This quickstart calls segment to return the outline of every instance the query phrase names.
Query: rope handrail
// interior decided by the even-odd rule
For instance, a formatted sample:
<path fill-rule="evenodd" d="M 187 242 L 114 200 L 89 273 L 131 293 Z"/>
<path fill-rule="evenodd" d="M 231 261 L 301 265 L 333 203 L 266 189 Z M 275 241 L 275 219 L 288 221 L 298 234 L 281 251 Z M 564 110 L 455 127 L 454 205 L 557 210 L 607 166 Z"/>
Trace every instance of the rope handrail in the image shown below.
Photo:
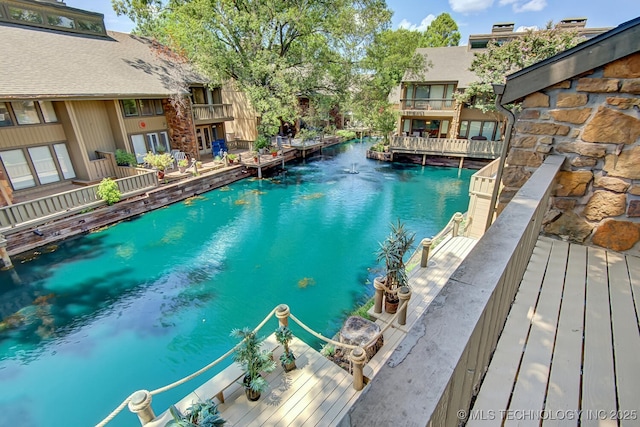
<path fill-rule="evenodd" d="M 404 307 L 408 304 L 409 300 L 403 300 L 400 304 L 395 314 L 388 321 L 388 322 L 384 328 L 367 342 L 363 347 L 365 349 L 377 341 L 383 334 L 385 332 L 392 326 L 402 311 Z"/>
<path fill-rule="evenodd" d="M 230 355 L 241 345 L 242 341 L 237 344 L 233 348 L 217 359 L 199 370 L 183 378 L 163 387 L 154 390 L 149 392 L 150 395 L 156 395 L 174 388 L 185 383 L 207 371 L 218 364 Z M 135 392 L 130 395 L 104 419 L 100 423 L 96 424 L 96 427 L 103 427 L 122 411 L 131 400 Z M 253 331 L 255 333 L 259 331 L 271 318 L 277 310 L 276 306 Z"/>
<path fill-rule="evenodd" d="M 306 331 L 317 338 L 322 340 L 335 346 L 340 347 L 346 348 L 352 350 L 359 346 L 339 342 L 328 338 L 319 333 L 316 332 L 310 328 L 298 319 L 292 314 L 289 314 L 289 317 L 301 327 Z"/>

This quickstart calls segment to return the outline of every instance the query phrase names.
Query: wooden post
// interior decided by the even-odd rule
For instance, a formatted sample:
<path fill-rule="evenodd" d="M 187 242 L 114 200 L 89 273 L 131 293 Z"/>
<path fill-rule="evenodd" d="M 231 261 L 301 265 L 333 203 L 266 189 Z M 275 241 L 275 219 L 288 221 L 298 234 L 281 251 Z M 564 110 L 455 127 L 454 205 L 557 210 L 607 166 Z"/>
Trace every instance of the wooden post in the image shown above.
<path fill-rule="evenodd" d="M 130 400 L 128 404 L 129 410 L 137 415 L 140 420 L 142 427 L 156 418 L 151 405 L 152 397 L 149 391 L 145 390 L 141 390 L 134 393 Z"/>
<path fill-rule="evenodd" d="M 279 321 L 279 326 L 286 327 L 288 327 L 288 320 L 290 313 L 290 308 L 285 304 L 280 304 L 277 308 L 275 314 Z"/>
<path fill-rule="evenodd" d="M 355 390 L 359 391 L 363 389 L 364 385 L 363 367 L 366 360 L 366 352 L 361 347 L 357 347 L 350 352 L 350 358 L 353 364 L 353 386 Z"/>
<path fill-rule="evenodd" d="M 426 164 L 426 154 L 423 154 L 422 161 L 422 166 L 425 166 Z"/>
<path fill-rule="evenodd" d="M 8 254 L 6 249 L 7 241 L 4 235 L 0 234 L 0 270 L 8 270 L 14 267 L 13 266 L 12 262 Z"/>
<path fill-rule="evenodd" d="M 383 293 L 385 286 L 382 282 L 380 277 L 374 278 L 375 298 L 374 309 L 374 313 L 382 313 L 382 309 Z"/>
<path fill-rule="evenodd" d="M 454 222 L 453 227 L 452 236 L 455 237 L 459 235 L 459 231 L 460 223 L 462 222 L 463 218 L 463 214 L 459 212 L 455 213 L 453 218 Z"/>
<path fill-rule="evenodd" d="M 398 325 L 405 325 L 406 323 L 407 310 L 410 297 L 412 293 L 409 287 L 404 286 L 399 289 L 398 296 L 401 305 L 404 303 L 398 315 Z"/>
<path fill-rule="evenodd" d="M 427 267 L 430 249 L 432 243 L 432 239 L 428 238 L 426 238 L 421 241 L 422 248 L 421 267 L 423 268 Z"/>

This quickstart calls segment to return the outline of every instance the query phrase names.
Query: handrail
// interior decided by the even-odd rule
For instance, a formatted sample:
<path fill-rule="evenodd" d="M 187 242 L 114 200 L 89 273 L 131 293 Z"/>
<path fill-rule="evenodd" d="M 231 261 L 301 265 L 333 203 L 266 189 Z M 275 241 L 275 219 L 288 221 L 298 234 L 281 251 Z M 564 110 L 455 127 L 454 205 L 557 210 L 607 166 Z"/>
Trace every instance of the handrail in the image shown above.
<path fill-rule="evenodd" d="M 377 334 L 372 338 L 363 346 L 342 343 L 326 337 L 312 329 L 292 314 L 289 310 L 287 306 L 279 305 L 272 309 L 264 319 L 252 330 L 255 334 L 275 315 L 280 319 L 281 316 L 279 311 L 284 307 L 286 308 L 286 316 L 289 317 L 303 329 L 315 337 L 327 343 L 350 350 L 356 350 L 360 348 L 366 348 L 378 340 L 387 329 L 393 325 L 393 323 L 407 305 L 409 300 L 403 300 L 394 316 L 390 319 L 388 324 Z M 217 365 L 236 351 L 244 340 L 242 340 L 232 348 L 212 362 L 191 374 L 165 386 L 146 392 L 149 395 L 153 396 L 175 388 L 195 378 Z M 138 392 L 136 391 L 123 400 L 109 415 L 96 425 L 96 427 L 103 427 L 116 417 L 131 401 Z"/>

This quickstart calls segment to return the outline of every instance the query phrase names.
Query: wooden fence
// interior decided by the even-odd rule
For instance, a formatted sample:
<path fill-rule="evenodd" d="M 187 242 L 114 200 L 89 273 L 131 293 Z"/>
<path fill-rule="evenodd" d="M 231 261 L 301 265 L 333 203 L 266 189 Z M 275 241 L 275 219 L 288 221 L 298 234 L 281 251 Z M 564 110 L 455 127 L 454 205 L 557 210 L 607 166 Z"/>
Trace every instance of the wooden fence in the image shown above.
<path fill-rule="evenodd" d="M 469 194 L 470 198 L 467 213 L 467 217 L 468 221 L 466 230 L 467 236 L 476 239 L 480 239 L 486 230 L 487 218 L 493 210 L 490 204 L 495 184 L 497 172 L 499 167 L 500 159 L 498 158 L 487 165 L 471 176 Z"/>
<path fill-rule="evenodd" d="M 74 214 L 85 209 L 93 208 L 107 204 L 96 195 L 98 185 L 84 187 L 0 208 L 0 233 L 9 234 L 26 228 L 40 225 L 50 221 Z M 116 180 L 123 198 L 135 196 L 158 186 L 156 171 L 147 171 L 146 173 Z"/>
<path fill-rule="evenodd" d="M 414 136 L 395 136 L 391 138 L 390 152 L 395 153 L 404 153 L 459 157 L 482 158 L 494 159 L 500 157 L 504 141 L 491 141 L 464 139 L 442 138 L 426 138 Z"/>

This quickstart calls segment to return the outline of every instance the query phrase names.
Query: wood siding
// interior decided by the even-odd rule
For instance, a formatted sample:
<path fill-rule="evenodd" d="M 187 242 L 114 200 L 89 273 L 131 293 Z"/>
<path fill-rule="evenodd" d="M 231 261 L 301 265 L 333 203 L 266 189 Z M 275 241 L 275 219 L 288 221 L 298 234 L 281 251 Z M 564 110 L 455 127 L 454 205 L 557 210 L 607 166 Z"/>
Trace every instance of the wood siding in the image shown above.
<path fill-rule="evenodd" d="M 499 158 L 498 158 L 477 172 L 471 177 L 469 193 L 470 198 L 467 216 L 468 220 L 467 231 L 468 236 L 475 239 L 479 239 L 485 233 L 488 215 L 491 211 L 490 207 L 490 203 L 495 184 L 496 176 L 499 166 Z"/>
<path fill-rule="evenodd" d="M 77 101 L 73 103 L 75 112 L 78 122 L 78 132 L 80 132 L 84 141 L 87 154 L 90 160 L 98 159 L 95 151 L 115 151 L 115 146 L 114 137 L 112 132 L 106 107 L 104 101 Z"/>
<path fill-rule="evenodd" d="M 62 124 L 56 124 L 37 125 L 25 126 L 16 126 L 0 128 L 0 149 L 12 148 L 45 144 L 53 142 L 62 142 L 67 140 Z"/>
<path fill-rule="evenodd" d="M 127 134 L 141 134 L 151 132 L 168 131 L 167 124 L 167 120 L 165 116 L 138 116 L 140 117 L 124 118 L 125 130 Z M 144 123 L 144 127 L 142 127 L 142 123 Z"/>

